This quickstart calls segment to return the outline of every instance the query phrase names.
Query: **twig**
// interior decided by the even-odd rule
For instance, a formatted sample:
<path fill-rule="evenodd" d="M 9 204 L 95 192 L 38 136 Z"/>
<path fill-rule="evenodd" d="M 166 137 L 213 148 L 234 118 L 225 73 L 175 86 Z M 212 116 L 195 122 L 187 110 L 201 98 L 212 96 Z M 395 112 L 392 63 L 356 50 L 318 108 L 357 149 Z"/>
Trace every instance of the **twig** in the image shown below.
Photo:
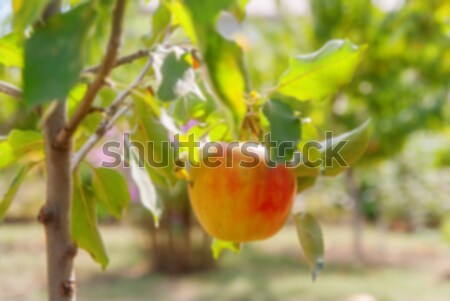
<path fill-rule="evenodd" d="M 152 67 L 153 61 L 153 57 L 149 57 L 147 62 L 146 64 L 141 71 L 134 81 L 128 86 L 128 88 L 121 92 L 106 110 L 107 115 L 110 116 L 114 115 L 117 110 L 121 105 L 129 94 L 139 85 L 147 73 L 150 68 Z"/>
<path fill-rule="evenodd" d="M 105 111 L 105 109 L 103 107 L 91 106 L 90 110 L 89 108 L 89 113 L 104 113 Z"/>
<path fill-rule="evenodd" d="M 149 55 L 150 51 L 147 49 L 142 49 L 128 55 L 126 55 L 117 59 L 113 67 L 117 67 L 126 64 L 130 63 L 137 59 L 146 57 Z M 99 71 L 100 69 L 100 65 L 99 65 L 83 69 L 83 73 L 95 73 Z"/>
<path fill-rule="evenodd" d="M 72 172 L 76 171 L 76 170 L 82 161 L 89 152 L 97 143 L 104 135 L 106 132 L 112 128 L 120 117 L 124 114 L 132 107 L 132 103 L 130 103 L 123 106 L 117 111 L 115 115 L 110 118 L 104 125 L 100 126 L 93 135 L 92 134 L 79 150 L 78 152 L 74 154 L 71 164 L 71 168 Z"/>
<path fill-rule="evenodd" d="M 133 62 L 135 60 L 146 57 L 150 54 L 150 49 L 142 49 L 135 52 L 121 57 L 117 59 L 113 67 L 114 68 Z M 18 100 L 22 100 L 22 90 L 15 86 L 4 81 L 0 81 L 0 93 L 8 95 Z M 88 73 L 96 73 L 100 70 L 100 65 L 86 68 L 81 72 L 85 74 Z M 107 79 L 104 80 L 107 82 Z"/>
<path fill-rule="evenodd" d="M 0 81 L 0 92 L 10 96 L 13 98 L 20 100 L 22 96 L 22 91 L 18 88 L 11 84 L 7 83 L 3 81 Z"/>
<path fill-rule="evenodd" d="M 131 93 L 142 81 L 148 71 L 152 65 L 153 60 L 150 56 L 146 64 L 134 81 L 123 91 L 116 97 L 111 104 L 105 111 L 106 115 L 97 128 L 95 133 L 88 138 L 88 139 L 74 156 L 73 156 L 71 169 L 72 171 L 76 170 L 89 151 L 93 148 L 104 135 L 131 106 L 131 104 L 123 105 L 125 100 Z"/>
<path fill-rule="evenodd" d="M 126 0 L 117 0 L 113 13 L 111 32 L 105 56 L 97 74 L 93 82 L 89 86 L 78 108 L 72 117 L 58 135 L 57 139 L 57 143 L 61 145 L 68 141 L 88 113 L 91 106 L 96 96 L 103 85 L 105 79 L 113 68 L 115 64 L 122 32 L 122 25 L 125 9 Z"/>

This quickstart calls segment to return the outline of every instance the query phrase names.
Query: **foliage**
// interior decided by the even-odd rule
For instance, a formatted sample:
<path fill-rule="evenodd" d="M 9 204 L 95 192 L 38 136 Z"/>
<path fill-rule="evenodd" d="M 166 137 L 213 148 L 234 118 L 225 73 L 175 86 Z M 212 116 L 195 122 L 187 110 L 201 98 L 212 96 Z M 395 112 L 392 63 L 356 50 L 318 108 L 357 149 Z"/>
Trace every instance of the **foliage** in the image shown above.
<path fill-rule="evenodd" d="M 326 43 L 321 49 L 314 53 L 306 55 L 298 56 L 291 60 L 289 68 L 280 78 L 276 91 L 289 96 L 294 97 L 300 100 L 319 100 L 336 92 L 337 88 L 344 84 L 349 82 L 363 53 L 366 48 L 365 46 L 358 47 L 347 40 L 334 40 Z"/>
<path fill-rule="evenodd" d="M 33 165 L 33 163 L 29 163 L 26 165 L 22 166 L 17 174 L 14 178 L 12 182 L 9 186 L 8 190 L 3 197 L 3 198 L 0 202 L 0 223 L 3 222 L 4 217 L 10 206 L 21 185 L 25 179 L 27 173 Z"/>
<path fill-rule="evenodd" d="M 74 179 L 74 188 L 72 200 L 71 219 L 71 232 L 72 238 L 78 246 L 89 252 L 93 259 L 99 263 L 104 269 L 108 264 L 109 260 L 99 232 L 97 223 L 96 206 L 91 185 L 91 174 L 87 171 L 83 171 L 83 174 L 77 174 Z"/>
<path fill-rule="evenodd" d="M 41 162 L 44 156 L 42 135 L 38 132 L 34 131 L 30 131 L 12 130 L 7 137 L 0 142 L 0 168 L 4 168 L 17 163 L 24 162 Z"/>
<path fill-rule="evenodd" d="M 312 277 L 314 281 L 323 267 L 323 260 L 324 246 L 321 228 L 315 218 L 309 214 L 299 213 L 294 215 L 294 219 L 296 226 L 299 239 L 305 254 L 305 258 L 312 271 Z"/>
<path fill-rule="evenodd" d="M 51 101 L 55 99 L 61 101 L 67 96 L 70 90 L 78 80 L 83 66 L 85 51 L 85 43 L 88 37 L 88 33 L 95 16 L 95 12 L 90 4 L 83 4 L 64 14 L 58 15 L 54 17 L 42 26 L 37 28 L 33 35 L 26 41 L 25 45 L 23 77 L 24 85 L 24 101 L 27 106 L 31 107 Z M 74 24 L 80 24 L 75 27 Z"/>
<path fill-rule="evenodd" d="M 241 249 L 241 244 L 237 243 L 231 242 L 222 241 L 217 239 L 214 239 L 212 244 L 211 247 L 214 259 L 218 259 L 220 255 L 223 250 L 229 250 L 235 253 L 240 253 Z"/>
<path fill-rule="evenodd" d="M 32 27 L 44 9 L 46 1 L 15 7 L 15 30 L 0 40 L 1 45 L 9 46 L 4 51 L 11 59 L 0 61 L 7 72 L 1 76 L 7 78 L 16 71 L 22 71 L 22 78 L 16 81 L 23 88 L 22 107 L 39 113 L 41 118 L 30 127 L 33 131 L 11 131 L 7 138 L 0 142 L 0 168 L 20 162 L 26 166 L 44 161 L 43 140 L 39 130 L 56 107 L 55 102 L 68 102 L 70 118 L 79 118 L 79 109 L 86 105 L 85 100 L 94 94 L 92 101 L 87 104 L 89 111 L 74 128 L 64 127 L 62 134 L 75 129 L 73 162 L 74 183 L 71 210 L 71 235 L 76 244 L 90 253 L 104 269 L 109 261 L 97 224 L 97 207 L 100 203 L 110 214 L 119 219 L 130 201 L 126 180 L 120 171 L 95 167 L 86 162 L 86 153 L 111 129 L 131 132 L 131 138 L 123 148 L 138 147 L 138 152 L 132 152 L 127 163 L 140 194 L 140 199 L 145 207 L 150 210 L 157 225 L 164 206 L 163 201 L 183 179 L 177 178 L 178 161 L 189 161 L 182 156 L 178 159 L 169 144 L 177 133 L 183 142 L 191 134 L 201 141 L 230 141 L 234 139 L 256 140 L 263 144 L 262 134 L 271 132 L 276 143 L 292 142 L 295 147 L 284 158 L 276 157 L 277 163 L 283 163 L 308 142 L 315 139 L 314 128 L 307 120 L 308 114 L 319 108 L 349 82 L 366 49 L 347 40 L 331 40 L 314 53 L 293 57 L 288 68 L 268 91 L 253 91 L 245 59 L 245 51 L 236 41 L 226 38 L 216 29 L 219 16 L 225 10 L 242 19 L 246 1 L 173 0 L 161 1 L 152 18 L 152 30 L 141 35 L 147 65 L 111 66 L 129 71 L 122 73 L 102 74 L 107 68 L 101 65 L 99 71 L 83 70 L 84 66 L 100 53 L 90 51 L 104 45 L 104 35 L 97 36 L 110 10 L 109 1 L 93 1 L 69 6 L 66 11 Z M 307 259 L 315 276 L 323 250 L 320 227 L 309 214 L 295 215 L 299 237 Z M 368 140 L 367 123 L 344 134 L 337 139 L 350 141 L 343 149 L 343 158 L 352 165 L 364 152 Z M 327 167 L 324 159 L 324 164 L 316 168 L 311 168 L 302 163 L 297 168 L 299 192 L 311 187 L 320 175 L 334 175 L 343 172 L 344 168 Z M 2 203 L 2 217 L 24 176 L 26 168 L 21 170 Z M 220 242 L 216 240 L 212 247 L 215 258 L 223 247 L 238 251 L 235 242 Z M 177 33 L 192 44 L 177 44 L 170 41 Z M 318 144 L 324 152 L 314 154 L 319 158 L 328 152 L 325 142 Z M 92 83 L 108 86 L 97 95 Z M 31 35 L 15 40 L 15 35 L 22 36 L 25 30 L 31 30 Z M 139 38 L 125 41 L 132 45 L 138 44 Z M 148 160 L 160 163 L 160 167 L 150 166 Z M 135 81 L 130 81 L 131 74 L 137 74 Z M 24 57 L 17 57 L 16 48 Z M 131 82 L 129 86 L 122 82 Z"/>
<path fill-rule="evenodd" d="M 409 135 L 420 129 L 440 129 L 448 117 L 448 110 L 443 110 L 448 92 L 450 73 L 450 62 L 448 58 L 448 25 L 441 14 L 449 7 L 446 1 L 408 1 L 398 10 L 383 12 L 368 0 L 355 2 L 347 1 L 334 1 L 327 6 L 328 1 L 318 0 L 312 6 L 313 22 L 311 38 L 312 43 L 318 45 L 335 36 L 347 36 L 360 43 L 367 43 L 370 48 L 353 85 L 345 90 L 345 97 L 337 99 L 335 104 L 346 101 L 346 110 L 335 113 L 333 117 L 333 123 L 342 125 L 347 128 L 355 125 L 354 120 L 358 120 L 357 116 L 369 112 L 373 121 L 373 135 L 369 144 L 367 158 L 388 158 L 400 150 Z M 394 140 L 397 147 L 391 147 Z"/>

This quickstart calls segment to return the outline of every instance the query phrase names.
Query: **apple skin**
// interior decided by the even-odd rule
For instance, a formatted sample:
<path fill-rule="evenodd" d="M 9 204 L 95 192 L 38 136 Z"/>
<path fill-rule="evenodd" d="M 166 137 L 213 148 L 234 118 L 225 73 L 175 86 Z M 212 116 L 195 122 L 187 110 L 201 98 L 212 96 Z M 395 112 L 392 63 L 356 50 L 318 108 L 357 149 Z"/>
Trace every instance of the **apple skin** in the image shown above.
<path fill-rule="evenodd" d="M 285 223 L 291 211 L 294 198 L 296 194 L 296 178 L 294 170 L 281 165 L 270 167 L 265 163 L 265 148 L 261 146 L 255 147 L 253 157 L 245 156 L 239 147 L 226 151 L 227 143 L 222 142 L 220 151 L 213 156 L 200 156 L 202 159 L 197 167 L 191 167 L 189 171 L 190 184 L 188 189 L 190 201 L 194 212 L 202 227 L 213 237 L 221 240 L 235 242 L 244 242 L 262 240 L 272 236 L 278 232 Z M 220 167 L 210 167 L 205 164 L 205 157 L 209 158 L 211 162 L 221 162 Z M 238 166 L 240 162 L 253 162 L 259 158 L 258 162 L 251 167 Z M 232 167 L 226 167 L 227 158 L 233 162 Z"/>

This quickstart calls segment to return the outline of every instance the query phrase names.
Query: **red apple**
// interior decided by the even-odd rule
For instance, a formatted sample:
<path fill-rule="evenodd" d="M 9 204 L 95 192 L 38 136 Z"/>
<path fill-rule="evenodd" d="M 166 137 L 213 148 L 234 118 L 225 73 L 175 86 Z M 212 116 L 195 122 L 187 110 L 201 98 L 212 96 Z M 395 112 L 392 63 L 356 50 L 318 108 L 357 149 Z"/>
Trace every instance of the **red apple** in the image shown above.
<path fill-rule="evenodd" d="M 266 162 L 266 149 L 260 145 L 251 147 L 246 150 L 242 149 L 244 143 L 236 144 L 231 150 L 231 144 L 225 143 L 217 143 L 218 151 L 214 154 L 202 152 L 198 166 L 190 168 L 189 173 L 190 184 L 189 189 L 189 195 L 192 207 L 202 227 L 213 237 L 221 240 L 235 242 L 245 242 L 265 239 L 277 233 L 285 223 L 290 213 L 296 192 L 296 177 L 293 168 L 287 168 L 283 165 L 277 165 L 271 168 Z"/>

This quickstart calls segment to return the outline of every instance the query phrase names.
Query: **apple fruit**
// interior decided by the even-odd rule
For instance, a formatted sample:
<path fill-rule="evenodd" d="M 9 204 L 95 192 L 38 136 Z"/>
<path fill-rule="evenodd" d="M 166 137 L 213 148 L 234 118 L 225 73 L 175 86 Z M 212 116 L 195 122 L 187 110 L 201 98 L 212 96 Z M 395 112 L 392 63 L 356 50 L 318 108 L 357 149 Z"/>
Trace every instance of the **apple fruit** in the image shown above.
<path fill-rule="evenodd" d="M 205 147 L 201 148 L 198 165 L 189 167 L 189 178 L 188 193 L 193 210 L 202 227 L 213 237 L 221 240 L 235 242 L 245 242 L 265 239 L 277 233 L 285 223 L 290 213 L 296 192 L 296 177 L 294 169 L 286 167 L 281 163 L 270 167 L 266 159 L 267 150 L 261 144 L 244 147 L 245 143 L 234 143 L 216 142 L 214 146 L 215 152 L 205 151 Z"/>

